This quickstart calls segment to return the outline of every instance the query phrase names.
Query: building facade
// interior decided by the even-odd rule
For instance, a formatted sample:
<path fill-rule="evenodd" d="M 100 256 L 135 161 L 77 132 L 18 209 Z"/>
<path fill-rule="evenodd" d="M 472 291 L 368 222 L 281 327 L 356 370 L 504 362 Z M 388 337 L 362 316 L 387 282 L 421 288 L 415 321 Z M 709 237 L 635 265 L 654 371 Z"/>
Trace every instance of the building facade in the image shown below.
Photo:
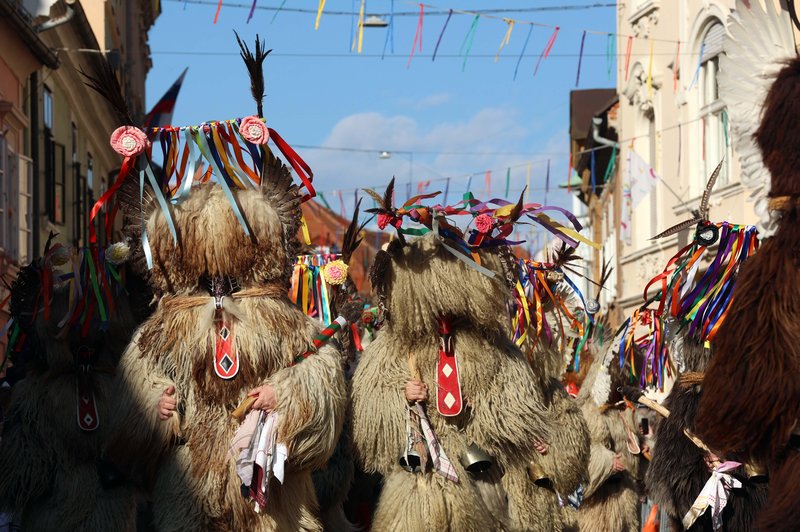
<path fill-rule="evenodd" d="M 57 54 L 47 46 L 34 27 L 29 13 L 18 4 L 11 2 L 1 2 L 0 8 L 0 99 L 0 272 L 14 274 L 16 265 L 27 262 L 31 255 L 32 188 L 33 176 L 29 134 L 31 122 L 27 85 L 30 76 L 44 67 L 56 70 L 60 64 Z"/>
<path fill-rule="evenodd" d="M 14 136 L 6 141 L 6 151 L 13 150 L 15 165 L 7 165 L 3 177 L 3 195 L 0 202 L 2 245 L 14 263 L 24 263 L 41 253 L 49 235 L 53 233 L 57 242 L 79 246 L 87 244 L 89 213 L 93 204 L 111 184 L 119 168 L 119 158 L 108 144 L 109 133 L 119 126 L 120 120 L 104 99 L 86 86 L 81 71 L 92 73 L 100 61 L 108 61 L 115 71 L 134 119 L 143 118 L 145 78 L 151 64 L 146 34 L 160 12 L 157 0 L 6 0 L 1 9 L 15 15 L 14 20 L 38 43 L 32 50 L 45 55 L 36 62 L 26 61 L 18 47 L 0 46 L 0 103 L 15 111 L 3 114 L 3 120 L 12 124 Z M 104 213 L 99 213 L 97 225 L 100 244 L 111 239 L 104 223 Z M 5 36 L 11 19 L 1 18 L 0 30 Z"/>
<path fill-rule="evenodd" d="M 601 261 L 611 259 L 618 273 L 602 301 L 614 325 L 619 324 L 644 302 L 643 288 L 692 237 L 693 228 L 660 240 L 652 240 L 653 236 L 679 222 L 691 218 L 693 210 L 697 209 L 708 178 L 721 161 L 722 169 L 711 196 L 710 219 L 752 225 L 756 220 L 753 206 L 740 182 L 740 165 L 730 139 L 726 103 L 719 96 L 717 76 L 727 20 L 735 5 L 735 0 L 633 0 L 617 5 L 617 91 L 619 100 L 614 119 L 617 133 L 614 145 L 593 145 L 595 152 L 612 150 L 617 157 L 613 171 L 594 180 L 608 178 L 606 186 L 586 193 L 584 200 L 588 205 L 594 238 L 604 243 Z M 573 147 L 575 168 L 587 157 Z M 584 166 L 582 190 L 586 191 L 586 171 Z"/>

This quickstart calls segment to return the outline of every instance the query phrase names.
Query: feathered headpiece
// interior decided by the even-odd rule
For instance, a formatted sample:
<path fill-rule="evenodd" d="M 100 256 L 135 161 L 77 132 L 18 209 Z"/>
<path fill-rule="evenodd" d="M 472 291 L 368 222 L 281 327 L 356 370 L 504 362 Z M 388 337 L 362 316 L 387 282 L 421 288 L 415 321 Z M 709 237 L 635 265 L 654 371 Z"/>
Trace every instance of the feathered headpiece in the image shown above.
<path fill-rule="evenodd" d="M 86 75 L 88 85 L 107 98 L 125 124 L 113 132 L 110 142 L 113 149 L 124 158 L 120 172 L 112 185 L 95 204 L 90 213 L 90 239 L 93 244 L 96 238 L 92 221 L 100 210 L 138 168 L 138 201 L 125 207 L 129 214 L 145 210 L 142 205 L 148 202 L 158 207 L 165 217 L 174 242 L 179 242 L 169 205 L 179 203 L 190 194 L 193 184 L 209 181 L 213 176 L 224 192 L 246 235 L 251 236 L 251 230 L 231 190 L 260 188 L 267 193 L 283 194 L 289 189 L 282 178 L 283 166 L 266 147 L 271 140 L 300 178 L 302 184 L 301 201 L 306 201 L 315 196 L 312 171 L 305 162 L 274 129 L 268 127 L 262 115 L 264 90 L 263 63 L 270 51 L 265 50 L 263 42 L 257 37 L 254 53 L 236 35 L 242 56 L 250 76 L 252 93 L 259 114 L 223 121 L 206 122 L 196 126 L 139 128 L 134 126 L 112 69 L 108 66 L 93 76 Z M 141 226 L 142 246 L 148 265 L 152 267 L 146 230 Z M 152 164 L 154 151 L 160 149 L 161 165 Z M 129 191 L 125 198 L 129 201 L 134 199 Z M 289 205 L 285 200 L 279 207 Z"/>
<path fill-rule="evenodd" d="M 570 246 L 576 247 L 580 241 L 596 247 L 600 247 L 578 233 L 583 227 L 574 215 L 561 207 L 536 204 L 523 204 L 524 190 L 515 204 L 503 199 L 494 199 L 484 202 L 478 200 L 468 191 L 462 201 L 452 206 L 424 206 L 421 201 L 436 197 L 440 192 L 418 195 L 409 199 L 399 208 L 393 207 L 394 177 L 387 187 L 383 196 L 370 189 L 365 190 L 376 202 L 378 206 L 366 211 L 378 215 L 378 225 L 381 230 L 389 226 L 395 227 L 401 246 L 405 243 L 405 236 L 420 236 L 432 232 L 439 238 L 444 248 L 456 257 L 491 278 L 495 273 L 480 266 L 477 250 L 522 244 L 508 238 L 523 217 L 542 226 Z M 566 227 L 548 216 L 547 211 L 556 211 L 566 216 L 573 228 Z M 470 216 L 470 226 L 463 230 L 447 218 L 455 216 Z M 404 218 L 417 225 L 417 227 L 402 227 Z"/>

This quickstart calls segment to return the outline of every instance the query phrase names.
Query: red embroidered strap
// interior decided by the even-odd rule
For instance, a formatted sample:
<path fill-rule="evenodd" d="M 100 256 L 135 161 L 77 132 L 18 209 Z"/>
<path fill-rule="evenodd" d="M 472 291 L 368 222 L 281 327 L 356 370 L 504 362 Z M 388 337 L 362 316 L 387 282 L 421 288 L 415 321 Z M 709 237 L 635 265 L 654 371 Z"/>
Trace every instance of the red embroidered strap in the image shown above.
<path fill-rule="evenodd" d="M 77 417 L 78 425 L 81 430 L 89 432 L 96 430 L 99 426 L 99 417 L 94 392 L 91 385 L 87 382 L 79 378 L 77 388 Z"/>
<path fill-rule="evenodd" d="M 237 375 L 239 367 L 239 358 L 234 346 L 233 331 L 232 323 L 226 321 L 218 314 L 215 320 L 215 339 L 214 362 L 214 369 L 217 376 L 223 379 L 231 379 Z"/>
<path fill-rule="evenodd" d="M 452 321 L 448 318 L 439 318 L 439 328 L 440 342 L 437 372 L 437 409 L 442 416 L 455 416 L 461 413 L 463 405 L 460 383 L 459 370 L 453 344 L 452 329 Z"/>
<path fill-rule="evenodd" d="M 99 418 L 96 401 L 93 389 L 90 382 L 85 373 L 89 371 L 92 355 L 92 350 L 84 347 L 78 350 L 77 359 L 79 366 L 78 372 L 85 372 L 77 374 L 77 420 L 79 428 L 84 431 L 90 432 L 96 430 L 99 426 Z"/>

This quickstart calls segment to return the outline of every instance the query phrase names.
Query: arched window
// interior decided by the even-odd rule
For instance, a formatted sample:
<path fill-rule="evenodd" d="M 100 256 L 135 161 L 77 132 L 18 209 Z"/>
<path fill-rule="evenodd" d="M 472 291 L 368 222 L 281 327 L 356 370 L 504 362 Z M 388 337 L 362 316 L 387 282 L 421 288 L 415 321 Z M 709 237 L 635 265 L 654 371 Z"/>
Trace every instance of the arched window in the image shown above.
<path fill-rule="evenodd" d="M 701 44 L 699 66 L 694 89 L 698 97 L 699 120 L 702 153 L 700 155 L 702 173 L 694 181 L 693 192 L 698 195 L 704 190 L 706 181 L 724 156 L 725 160 L 717 181 L 717 187 L 727 184 L 729 179 L 730 160 L 727 116 L 725 104 L 720 98 L 718 89 L 719 57 L 722 53 L 725 28 L 716 18 L 706 27 Z"/>

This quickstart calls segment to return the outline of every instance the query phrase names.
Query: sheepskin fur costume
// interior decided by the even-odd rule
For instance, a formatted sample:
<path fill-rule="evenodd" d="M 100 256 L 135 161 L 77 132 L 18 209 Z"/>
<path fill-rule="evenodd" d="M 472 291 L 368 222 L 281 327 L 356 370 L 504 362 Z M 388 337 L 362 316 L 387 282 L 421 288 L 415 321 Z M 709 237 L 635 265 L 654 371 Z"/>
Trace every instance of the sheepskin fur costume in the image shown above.
<path fill-rule="evenodd" d="M 614 360 L 609 361 L 607 356 L 594 356 L 592 366 L 580 392 L 579 399 L 591 436 L 591 451 L 588 469 L 589 475 L 588 485 L 584 488 L 584 499 L 578 511 L 578 524 L 581 532 L 603 532 L 611 530 L 623 532 L 638 532 L 640 528 L 639 484 L 640 476 L 640 455 L 631 453 L 627 444 L 630 431 L 638 439 L 638 420 L 635 412 L 619 402 L 623 398 L 614 390 L 626 381 Z M 596 392 L 601 386 L 594 387 L 598 379 L 605 371 L 605 364 L 611 380 L 611 393 L 603 395 Z M 617 474 L 612 470 L 613 460 L 618 453 L 625 469 Z"/>
<path fill-rule="evenodd" d="M 778 74 L 767 95 L 759 128 L 755 135 L 764 163 L 771 175 L 770 206 L 781 214 L 775 234 L 761 245 L 757 253 L 742 266 L 732 296 L 731 308 L 715 339 L 715 355 L 704 378 L 704 389 L 696 420 L 701 438 L 711 447 L 724 453 L 735 452 L 747 460 L 765 465 L 770 471 L 770 497 L 756 525 L 763 530 L 795 530 L 800 519 L 800 493 L 795 487 L 800 474 L 800 447 L 797 443 L 797 424 L 800 413 L 800 273 L 797 244 L 800 240 L 800 180 L 798 176 L 798 153 L 794 148 L 800 140 L 800 58 L 794 57 Z"/>
<path fill-rule="evenodd" d="M 529 470 L 545 475 L 547 481 L 530 482 L 527 488 L 531 492 L 528 498 L 531 505 L 538 504 L 537 508 L 530 509 L 543 516 L 549 516 L 548 529 L 564 531 L 575 530 L 577 526 L 575 509 L 568 505 L 561 507 L 558 498 L 565 500 L 589 477 L 587 467 L 590 456 L 590 439 L 588 427 L 577 401 L 567 393 L 561 380 L 568 363 L 563 349 L 559 349 L 559 342 L 556 336 L 551 342 L 543 337 L 537 340 L 529 339 L 523 346 L 523 351 L 532 351 L 531 364 L 550 419 L 550 425 L 558 428 L 551 434 L 548 451 L 545 455 L 535 454 Z M 549 300 L 543 309 L 550 324 L 557 323 L 558 315 Z"/>
<path fill-rule="evenodd" d="M 352 397 L 353 436 L 356 455 L 367 471 L 383 473 L 385 482 L 372 527 L 378 531 L 421 531 L 550 530 L 552 517 L 533 512 L 541 506 L 528 500 L 531 482 L 526 468 L 535 459 L 534 440 L 553 442 L 555 437 L 538 382 L 526 358 L 509 338 L 505 297 L 508 291 L 500 253 L 480 252 L 481 264 L 498 273 L 493 279 L 481 274 L 451 255 L 432 232 L 404 246 L 397 239 L 376 257 L 371 278 L 387 317 L 379 336 L 364 350 L 353 380 Z M 410 356 L 430 391 L 426 410 L 433 429 L 459 476 L 458 484 L 428 470 L 423 473 L 408 473 L 397 463 L 406 446 L 408 407 L 404 394 L 405 384 L 412 379 Z M 442 417 L 435 405 L 437 361 L 440 342 L 436 320 L 444 315 L 453 319 L 453 340 L 459 368 L 464 410 L 455 417 Z M 490 471 L 472 477 L 458 461 L 472 442 L 494 458 Z"/>
<path fill-rule="evenodd" d="M 92 324 L 83 337 L 79 327 L 61 331 L 56 324 L 69 310 L 69 295 L 67 289 L 55 287 L 50 304 L 50 321 L 41 310 L 32 322 L 35 298 L 18 293 L 12 288 L 12 316 L 24 327 L 34 359 L 26 376 L 14 386 L 7 419 L 4 425 L 0 450 L 0 511 L 15 514 L 23 530 L 54 531 L 70 530 L 87 532 L 100 530 L 135 531 L 137 492 L 127 483 L 103 486 L 98 473 L 98 462 L 103 447 L 111 435 L 114 394 L 115 367 L 136 325 L 127 297 L 115 297 L 114 312 L 109 315 L 108 329 L 102 332 L 98 324 Z M 94 431 L 83 431 L 78 424 L 78 379 L 93 390 L 99 423 Z M 75 354 L 86 349 L 93 352 L 91 365 L 85 368 Z M 29 267 L 22 269 L 20 277 L 27 276 L 29 283 L 39 276 Z"/>
<path fill-rule="evenodd" d="M 350 425 L 346 420 L 332 456 L 325 467 L 314 472 L 312 477 L 319 504 L 320 516 L 325 532 L 348 532 L 356 529 L 345 515 L 344 508 L 355 474 L 355 467 L 351 444 Z M 349 272 L 343 284 L 331 286 L 332 295 L 331 313 L 335 316 L 343 316 L 349 324 L 360 324 L 364 305 Z M 360 235 L 365 225 L 359 224 L 360 200 L 353 214 L 352 220 L 344 234 L 341 249 L 341 260 L 349 265 L 353 254 L 363 240 Z M 346 377 L 349 364 L 355 364 L 358 353 L 352 330 L 348 325 L 338 332 L 337 337 L 342 347 L 342 363 Z"/>
<path fill-rule="evenodd" d="M 121 431 L 108 454 L 129 474 L 145 472 L 153 479 L 153 512 L 156 529 L 163 531 L 228 530 L 268 531 L 321 530 L 317 499 L 311 477 L 312 470 L 324 468 L 339 438 L 345 411 L 345 389 L 340 353 L 330 344 L 296 365 L 290 366 L 296 356 L 312 348 L 312 340 L 322 327 L 288 301 L 288 278 L 296 252 L 295 237 L 299 224 L 299 196 L 288 171 L 267 150 L 261 188 L 233 192 L 252 233 L 246 237 L 221 187 L 215 183 L 196 185 L 187 199 L 172 209 L 180 243 L 175 248 L 163 215 L 148 202 L 145 215 L 154 261 L 150 282 L 161 296 L 153 316 L 141 326 L 121 360 L 121 379 L 117 393 Z M 278 440 L 289 448 L 284 484 L 271 480 L 267 508 L 258 514 L 242 495 L 234 461 L 226 455 L 238 425 L 230 415 L 251 389 L 266 382 L 275 388 L 279 416 Z M 234 345 L 241 365 L 235 377 L 226 380 L 214 375 L 214 299 L 208 295 L 207 279 L 225 279 L 234 289 L 223 298 L 223 317 L 233 325 Z M 166 422 L 159 419 L 157 403 L 168 386 L 175 386 L 178 409 Z M 130 210 L 134 214 L 139 204 L 137 197 Z"/>
<path fill-rule="evenodd" d="M 679 350 L 682 363 L 687 373 L 674 384 L 663 405 L 670 413 L 669 418 L 659 418 L 654 427 L 654 437 L 651 462 L 645 478 L 646 488 L 649 495 L 667 514 L 676 529 L 682 529 L 682 518 L 689 510 L 710 476 L 709 470 L 704 458 L 706 453 L 687 438 L 684 429 L 697 434 L 695 418 L 703 387 L 698 378 L 706 368 L 712 351 L 687 338 L 673 344 L 673 349 Z M 755 516 L 766 501 L 768 487 L 764 478 L 750 480 L 738 469 L 735 476 L 742 482 L 742 488 L 732 490 L 723 513 L 723 521 L 726 531 L 746 531 L 754 529 Z M 713 531 L 710 511 L 706 511 L 689 530 L 696 531 Z"/>

